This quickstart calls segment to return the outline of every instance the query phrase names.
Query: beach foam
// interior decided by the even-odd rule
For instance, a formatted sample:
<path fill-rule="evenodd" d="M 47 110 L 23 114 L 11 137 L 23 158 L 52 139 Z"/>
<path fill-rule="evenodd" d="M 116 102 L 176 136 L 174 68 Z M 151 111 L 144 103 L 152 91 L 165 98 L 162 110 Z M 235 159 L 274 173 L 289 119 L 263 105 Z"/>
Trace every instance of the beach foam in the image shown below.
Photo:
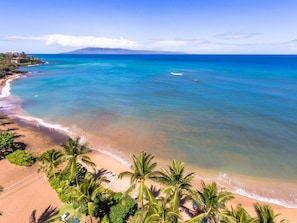
<path fill-rule="evenodd" d="M 106 150 L 105 150 L 98 148 L 92 148 L 92 150 L 94 150 L 109 156 L 110 157 L 118 161 L 125 166 L 130 168 L 131 166 L 131 165 L 128 161 L 124 160 L 121 156 L 116 155 L 113 153 Z"/>
<path fill-rule="evenodd" d="M 274 204 L 288 208 L 297 208 L 297 203 L 296 205 L 297 199 L 297 194 L 295 194 L 295 198 L 293 197 L 294 195 L 292 195 L 292 199 L 296 201 L 295 202 L 284 199 L 274 198 L 269 197 L 261 196 L 255 192 L 255 193 L 247 191 L 241 188 L 237 188 L 232 191 L 232 192 L 236 194 L 242 195 L 242 196 L 254 199 L 258 201 L 265 202 L 269 203 Z"/>
<path fill-rule="evenodd" d="M 253 185 L 252 184 L 252 183 L 247 184 L 242 182 L 238 179 L 229 177 L 226 173 L 220 173 L 215 181 L 219 183 L 222 186 L 227 188 L 230 192 L 250 198 L 254 199 L 258 201 L 265 202 L 282 206 L 288 208 L 297 208 L 297 191 L 295 194 L 291 194 L 288 196 L 281 196 L 281 192 L 280 191 L 270 190 L 266 187 L 261 192 L 261 187 Z"/>
<path fill-rule="evenodd" d="M 61 132 L 65 133 L 70 136 L 72 136 L 74 135 L 72 131 L 69 130 L 69 129 L 58 124 L 54 124 L 46 122 L 43 119 L 37 118 L 30 116 L 14 115 L 14 117 L 34 123 L 38 126 L 39 125 L 41 125 L 49 129 L 52 129 Z"/>
<path fill-rule="evenodd" d="M 10 82 L 15 79 L 10 79 L 8 80 L 7 80 L 5 85 L 2 89 L 2 91 L 0 97 L 6 97 L 10 95 L 10 86 L 11 88 Z"/>

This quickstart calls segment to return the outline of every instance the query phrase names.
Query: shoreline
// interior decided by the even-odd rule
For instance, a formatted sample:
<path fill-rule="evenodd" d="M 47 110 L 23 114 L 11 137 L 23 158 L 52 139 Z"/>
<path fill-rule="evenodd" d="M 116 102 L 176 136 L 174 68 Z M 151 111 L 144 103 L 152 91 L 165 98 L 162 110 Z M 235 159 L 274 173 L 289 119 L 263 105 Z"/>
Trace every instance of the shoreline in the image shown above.
<path fill-rule="evenodd" d="M 34 154 L 37 155 L 53 146 L 57 146 L 69 137 L 67 134 L 57 131 L 57 129 L 52 129 L 46 126 L 33 124 L 35 123 L 33 121 L 20 119 L 16 117 L 10 117 L 10 115 L 4 114 L 8 119 L 14 121 L 14 128 L 24 136 L 19 139 L 21 141 L 26 138 L 27 149 Z M 0 195 L 1 200 L 9 198 L 10 202 L 12 196 L 14 196 L 13 200 L 16 200 L 16 205 L 19 203 L 26 202 L 26 198 L 18 195 L 19 191 L 8 196 L 5 188 L 18 182 L 26 177 L 30 179 L 34 178 L 37 169 L 36 164 L 29 168 L 16 168 L 11 164 L 2 160 L 0 163 L 0 171 L 5 169 L 5 173 L 0 173 L 1 178 L 0 181 L 0 185 L 4 186 L 4 191 Z M 244 208 L 253 216 L 255 216 L 253 208 L 253 204 L 257 202 L 271 205 L 274 209 L 275 213 L 280 213 L 281 215 L 276 219 L 287 219 L 291 222 L 297 222 L 294 217 L 297 212 L 297 208 L 287 208 L 282 206 L 260 201 L 234 193 L 235 198 L 231 203 L 234 208 L 237 204 L 241 203 Z M 117 174 L 124 170 L 128 170 L 128 166 L 124 164 L 114 157 L 107 153 L 100 151 L 93 151 L 90 155 L 91 160 L 100 166 L 96 168 L 112 171 Z M 129 181 L 125 179 L 122 180 L 112 179 L 108 187 L 120 191 L 126 189 L 127 185 L 129 185 Z M 47 184 L 46 186 L 43 177 L 35 179 L 39 184 L 41 194 L 38 194 L 37 197 L 42 197 L 45 193 L 45 191 L 53 196 L 49 190 L 56 192 Z M 11 213 L 7 216 L 12 216 L 11 214 L 15 212 L 14 207 L 11 205 L 10 209 L 5 209 L 3 201 L 1 206 L 0 204 L 0 209 L 3 213 L 1 220 L 5 220 L 4 216 L 8 213 Z M 7 81 L 16 78 L 21 77 L 21 73 L 15 76 L 13 75 L 5 79 L 0 81 L 0 88 L 1 92 Z M 26 190 L 24 193 L 30 194 L 32 191 L 29 186 L 19 190 L 21 191 Z M 196 188 L 200 183 L 200 179 L 195 179 L 193 182 Z M 41 142 L 36 142 L 36 136 L 41 137 Z M 59 204 L 59 202 L 54 199 L 57 206 L 62 204 L 61 200 Z M 49 148 L 45 148 L 40 145 L 49 146 Z M 9 176 L 10 170 L 14 176 Z M 158 159 L 154 160 L 159 164 L 160 164 Z M 45 206 L 40 204 L 42 209 Z M 26 221 L 30 216 L 26 216 Z M 10 180 L 9 181 L 9 177 L 14 179 Z M 25 170 L 26 174 L 22 174 Z M 31 187 L 34 185 L 31 182 Z M 6 219 L 10 221 L 13 219 Z M 0 112 L 1 115 L 4 112 Z M 186 164 L 186 168 L 189 169 Z"/>

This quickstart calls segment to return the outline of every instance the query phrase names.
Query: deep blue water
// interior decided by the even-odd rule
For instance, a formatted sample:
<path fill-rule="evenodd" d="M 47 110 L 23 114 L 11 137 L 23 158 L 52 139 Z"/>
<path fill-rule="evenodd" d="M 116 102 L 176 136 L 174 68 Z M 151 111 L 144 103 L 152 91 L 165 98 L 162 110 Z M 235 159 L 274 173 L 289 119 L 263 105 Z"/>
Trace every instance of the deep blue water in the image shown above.
<path fill-rule="evenodd" d="M 118 155 L 127 160 L 130 154 L 145 150 L 164 160 L 178 159 L 193 167 L 210 170 L 219 175 L 223 173 L 229 176 L 247 176 L 262 179 L 272 179 L 291 182 L 296 185 L 297 177 L 297 56 L 272 55 L 114 55 L 35 55 L 50 64 L 25 68 L 30 72 L 27 77 L 14 80 L 11 86 L 11 93 L 22 100 L 21 106 L 27 113 L 26 115 L 37 117 L 49 123 L 59 124 L 68 128 L 77 135 L 82 136 L 95 148 L 102 148 Z M 289 195 L 294 197 L 289 201 L 297 204 L 297 192 Z"/>

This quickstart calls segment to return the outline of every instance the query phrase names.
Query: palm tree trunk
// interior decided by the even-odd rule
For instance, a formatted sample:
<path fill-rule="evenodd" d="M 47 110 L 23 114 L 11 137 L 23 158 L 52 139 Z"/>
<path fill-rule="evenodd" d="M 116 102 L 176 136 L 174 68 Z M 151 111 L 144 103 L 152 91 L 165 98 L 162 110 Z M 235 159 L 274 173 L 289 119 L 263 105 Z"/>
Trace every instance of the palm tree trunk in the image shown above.
<path fill-rule="evenodd" d="M 76 186 L 79 187 L 78 182 L 78 177 L 77 174 L 75 178 L 76 182 Z"/>
<path fill-rule="evenodd" d="M 144 198 L 143 199 L 144 191 L 144 182 L 142 179 L 140 182 L 140 189 L 139 187 L 141 198 L 141 215 L 140 222 L 143 223 L 143 219 L 144 211 L 143 209 L 144 205 L 144 200 L 143 202 Z M 140 196 L 139 197 L 140 199 Z"/>
<path fill-rule="evenodd" d="M 141 210 L 141 223 L 143 223 L 143 212 L 144 212 L 143 208 L 144 204 L 143 206 L 143 201 L 142 199 Z"/>

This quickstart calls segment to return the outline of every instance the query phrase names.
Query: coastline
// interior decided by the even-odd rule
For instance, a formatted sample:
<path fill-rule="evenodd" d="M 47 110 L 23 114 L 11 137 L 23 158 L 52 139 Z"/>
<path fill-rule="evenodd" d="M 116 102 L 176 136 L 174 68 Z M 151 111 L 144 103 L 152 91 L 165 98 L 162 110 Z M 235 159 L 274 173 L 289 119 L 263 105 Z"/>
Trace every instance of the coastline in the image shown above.
<path fill-rule="evenodd" d="M 28 220 L 32 211 L 37 210 L 37 217 L 48 207 L 58 208 L 63 204 L 59 200 L 55 192 L 44 179 L 44 173 L 37 174 L 37 163 L 31 167 L 18 167 L 7 162 L 7 160 L 0 160 L 0 185 L 4 186 L 4 190 L 0 195 L 1 200 L 0 209 L 4 214 L 0 218 L 5 222 L 23 222 Z M 18 140 L 27 144 L 27 150 L 35 155 L 37 155 L 46 150 L 58 146 L 67 140 L 68 135 L 46 127 L 30 122 L 30 120 L 26 121 L 13 117 L 9 117 L 1 113 L 11 124 L 4 126 L 1 125 L 2 130 L 9 128 L 17 132 L 20 136 Z M 93 151 L 90 155 L 91 160 L 96 163 L 98 169 L 104 169 L 118 174 L 129 168 L 122 163 L 108 155 L 98 151 Z M 297 212 L 297 208 L 287 208 L 274 204 L 270 204 L 274 209 L 275 213 L 282 214 L 276 219 L 286 219 L 293 223 L 297 221 L 295 218 Z M 255 216 L 253 205 L 257 200 L 235 194 L 235 199 L 231 202 L 234 207 L 240 203 L 251 215 Z M 125 179 L 119 180 L 115 177 L 111 177 L 108 187 L 119 191 L 123 191 L 129 186 L 129 181 Z M 7 78 L 0 81 L 0 91 L 4 87 L 7 81 L 21 76 L 21 74 L 12 75 Z M 195 179 L 193 185 L 200 185 L 200 180 Z M 266 202 L 259 202 L 262 204 Z"/>

